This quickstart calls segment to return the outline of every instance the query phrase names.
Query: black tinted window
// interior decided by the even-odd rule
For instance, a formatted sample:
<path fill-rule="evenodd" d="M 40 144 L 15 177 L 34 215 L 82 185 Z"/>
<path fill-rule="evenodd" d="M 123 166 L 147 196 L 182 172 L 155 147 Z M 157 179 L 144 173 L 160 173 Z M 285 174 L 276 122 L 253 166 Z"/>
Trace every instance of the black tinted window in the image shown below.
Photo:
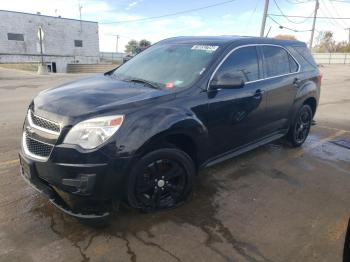
<path fill-rule="evenodd" d="M 290 71 L 291 73 L 296 72 L 298 71 L 298 67 L 299 67 L 295 60 L 289 55 L 288 54 L 290 66 Z"/>
<path fill-rule="evenodd" d="M 83 44 L 82 40 L 74 40 L 74 43 L 75 47 L 82 47 L 83 45 Z"/>
<path fill-rule="evenodd" d="M 295 46 L 289 49 L 301 65 L 301 67 L 303 71 L 308 71 L 317 69 L 317 65 L 314 59 L 309 50 L 306 46 Z"/>
<path fill-rule="evenodd" d="M 224 62 L 219 69 L 217 73 L 223 74 L 224 73 L 236 73 L 242 76 L 246 82 L 255 80 L 259 79 L 259 68 L 258 63 L 257 52 L 255 47 L 243 47 L 245 48 L 240 48 L 233 52 Z"/>
<path fill-rule="evenodd" d="M 270 77 L 277 76 L 290 73 L 290 66 L 289 55 L 286 50 L 282 48 L 273 46 L 263 46 L 263 52 L 265 60 L 266 70 L 267 77 Z"/>

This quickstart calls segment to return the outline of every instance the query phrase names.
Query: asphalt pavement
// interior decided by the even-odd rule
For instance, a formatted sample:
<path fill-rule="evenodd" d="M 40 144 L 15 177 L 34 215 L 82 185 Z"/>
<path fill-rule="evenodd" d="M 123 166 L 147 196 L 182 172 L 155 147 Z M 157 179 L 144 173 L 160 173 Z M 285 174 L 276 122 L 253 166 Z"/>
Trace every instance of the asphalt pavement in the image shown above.
<path fill-rule="evenodd" d="M 350 140 L 350 66 L 334 65 L 321 68 L 324 75 L 320 104 L 315 118 L 317 123 L 312 129 L 309 138 L 301 148 L 292 149 L 282 139 L 215 166 L 200 171 L 200 177 L 193 197 L 184 205 L 174 210 L 152 214 L 144 214 L 124 206 L 113 215 L 111 226 L 103 228 L 96 228 L 83 224 L 59 211 L 23 181 L 19 174 L 18 152 L 20 148 L 21 130 L 27 107 L 33 97 L 41 90 L 87 76 L 81 75 L 58 74 L 43 76 L 20 71 L 0 69 L 0 257 L 0 261 L 250 261 L 341 261 L 350 208 L 350 150 L 332 143 L 338 139 Z"/>

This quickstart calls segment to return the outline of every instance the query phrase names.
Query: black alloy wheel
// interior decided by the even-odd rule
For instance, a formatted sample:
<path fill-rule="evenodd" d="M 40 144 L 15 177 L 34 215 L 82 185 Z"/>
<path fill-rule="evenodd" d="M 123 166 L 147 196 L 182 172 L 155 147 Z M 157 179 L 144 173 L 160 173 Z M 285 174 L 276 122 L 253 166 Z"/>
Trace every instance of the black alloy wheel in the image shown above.
<path fill-rule="evenodd" d="M 297 114 L 293 124 L 290 129 L 288 136 L 288 140 L 291 142 L 292 146 L 297 147 L 301 146 L 305 141 L 309 133 L 312 121 L 313 116 L 312 111 L 309 105 L 303 105 L 299 110 Z"/>
<path fill-rule="evenodd" d="M 173 148 L 168 148 L 164 149 L 160 149 L 152 152 L 140 159 L 131 173 L 128 185 L 128 201 L 131 206 L 150 212 L 151 211 L 158 211 L 176 207 L 185 201 L 192 190 L 195 176 L 195 171 L 193 163 L 190 157 L 183 151 Z"/>

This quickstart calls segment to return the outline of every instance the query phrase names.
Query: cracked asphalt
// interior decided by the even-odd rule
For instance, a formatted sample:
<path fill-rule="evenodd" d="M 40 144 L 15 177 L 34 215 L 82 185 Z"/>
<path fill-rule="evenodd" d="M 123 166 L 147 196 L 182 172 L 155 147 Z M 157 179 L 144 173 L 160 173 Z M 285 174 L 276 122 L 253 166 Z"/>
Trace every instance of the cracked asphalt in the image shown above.
<path fill-rule="evenodd" d="M 110 226 L 102 228 L 91 227 L 63 214 L 23 181 L 19 174 L 18 152 L 20 148 L 20 138 L 22 123 L 30 100 L 43 89 L 86 76 L 62 74 L 43 76 L 0 68 L 0 261 L 251 261 L 342 261 L 343 246 L 350 213 L 350 150 L 336 145 L 331 142 L 340 139 L 350 140 L 350 66 L 333 65 L 320 68 L 324 73 L 321 99 L 316 117 L 317 125 L 313 126 L 309 137 L 302 148 L 291 149 L 282 139 L 215 166 L 200 171 L 198 185 L 192 198 L 185 205 L 173 210 L 152 214 L 145 214 L 123 206 L 113 216 Z"/>

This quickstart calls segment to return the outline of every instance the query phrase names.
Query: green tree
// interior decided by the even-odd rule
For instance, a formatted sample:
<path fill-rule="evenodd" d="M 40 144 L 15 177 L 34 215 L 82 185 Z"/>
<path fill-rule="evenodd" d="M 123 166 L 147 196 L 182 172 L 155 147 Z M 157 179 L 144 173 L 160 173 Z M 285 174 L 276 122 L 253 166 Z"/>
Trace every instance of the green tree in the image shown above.
<path fill-rule="evenodd" d="M 140 48 L 144 49 L 150 46 L 151 44 L 151 42 L 145 39 L 141 39 L 143 40 L 140 40 L 139 45 Z"/>
<path fill-rule="evenodd" d="M 139 42 L 133 39 L 128 42 L 128 43 L 125 47 L 125 51 L 126 53 L 134 55 L 139 53 L 151 45 L 151 42 L 145 39 L 140 40 Z"/>
<path fill-rule="evenodd" d="M 139 43 L 136 40 L 132 39 L 132 41 L 131 39 L 125 47 L 125 52 L 129 54 L 134 54 L 136 53 L 136 49 L 139 47 Z"/>

